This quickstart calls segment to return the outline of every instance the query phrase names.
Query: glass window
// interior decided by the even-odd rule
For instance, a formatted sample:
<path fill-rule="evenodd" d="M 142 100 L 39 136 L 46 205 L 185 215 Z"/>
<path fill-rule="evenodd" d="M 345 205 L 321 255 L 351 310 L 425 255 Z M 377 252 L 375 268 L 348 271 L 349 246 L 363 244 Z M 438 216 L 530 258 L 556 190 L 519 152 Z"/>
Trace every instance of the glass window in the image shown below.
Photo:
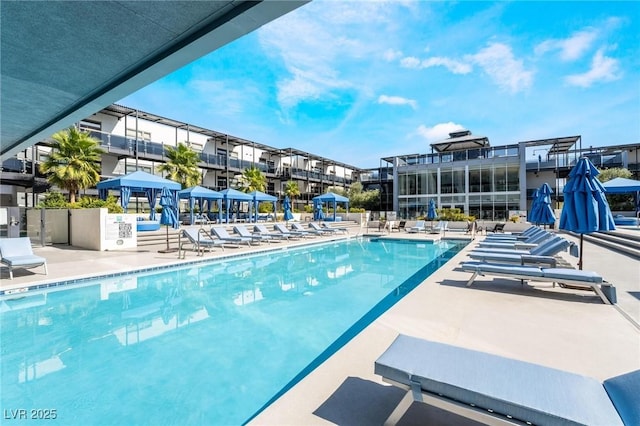
<path fill-rule="evenodd" d="M 472 193 L 476 193 L 481 192 L 481 173 L 480 169 L 470 169 L 469 172 L 469 192 Z"/>
<path fill-rule="evenodd" d="M 466 193 L 465 186 L 465 170 L 453 170 L 452 177 L 453 192 L 456 193 L 462 193 L 462 194 Z"/>
<path fill-rule="evenodd" d="M 508 165 L 507 168 L 507 191 L 519 191 L 519 165 Z"/>
<path fill-rule="evenodd" d="M 442 170 L 440 175 L 441 181 L 441 187 L 440 189 L 442 194 L 449 194 L 453 193 L 453 183 L 452 170 Z"/>
<path fill-rule="evenodd" d="M 417 194 L 420 195 L 427 194 L 428 192 L 427 177 L 427 172 L 423 171 L 417 173 Z"/>
<path fill-rule="evenodd" d="M 494 170 L 494 174 L 495 192 L 503 192 L 507 190 L 507 186 L 506 184 L 507 180 L 506 173 L 506 166 L 498 165 L 500 166 L 495 166 Z"/>
<path fill-rule="evenodd" d="M 479 192 L 493 192 L 493 187 L 492 170 L 491 168 L 487 168 L 485 169 L 481 169 L 481 191 Z"/>
<path fill-rule="evenodd" d="M 437 194 L 438 190 L 437 174 L 437 170 L 431 170 L 427 172 L 427 180 L 428 188 L 427 193 L 430 194 Z"/>
<path fill-rule="evenodd" d="M 406 174 L 399 174 L 398 177 L 398 187 L 399 195 L 407 195 L 407 178 Z"/>

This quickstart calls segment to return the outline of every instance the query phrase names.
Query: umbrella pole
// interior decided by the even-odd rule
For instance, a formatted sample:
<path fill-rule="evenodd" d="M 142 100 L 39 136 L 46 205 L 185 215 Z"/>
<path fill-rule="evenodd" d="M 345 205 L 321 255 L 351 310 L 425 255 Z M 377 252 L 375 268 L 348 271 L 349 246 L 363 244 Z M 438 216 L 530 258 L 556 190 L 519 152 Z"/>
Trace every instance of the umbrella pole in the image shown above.
<path fill-rule="evenodd" d="M 579 252 L 580 250 L 579 257 L 579 263 L 578 261 L 579 270 L 582 270 L 583 268 L 582 258 L 583 252 L 583 234 L 580 234 L 580 243 Z"/>

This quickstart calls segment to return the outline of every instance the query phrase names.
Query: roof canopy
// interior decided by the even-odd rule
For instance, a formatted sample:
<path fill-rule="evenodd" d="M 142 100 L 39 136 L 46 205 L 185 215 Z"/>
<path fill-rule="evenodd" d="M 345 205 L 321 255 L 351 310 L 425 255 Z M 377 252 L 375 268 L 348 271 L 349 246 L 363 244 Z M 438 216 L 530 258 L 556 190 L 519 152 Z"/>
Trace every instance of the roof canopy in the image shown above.
<path fill-rule="evenodd" d="M 490 146 L 488 138 L 484 136 L 472 135 L 470 130 L 460 130 L 460 131 L 449 133 L 450 138 L 442 141 L 431 144 L 432 148 L 439 153 L 446 152 L 488 147 Z"/>
<path fill-rule="evenodd" d="M 199 186 L 195 186 L 179 191 L 178 194 L 179 198 L 184 199 L 194 198 L 209 199 L 222 199 L 224 194 L 217 192 L 210 189 Z"/>
<path fill-rule="evenodd" d="M 257 202 L 264 201 L 269 201 L 274 202 L 278 200 L 278 198 L 274 196 L 264 193 L 260 191 L 254 191 L 248 194 L 253 197 L 254 201 L 259 201 Z"/>
<path fill-rule="evenodd" d="M 250 201 L 253 201 L 253 196 L 239 191 L 231 188 L 227 188 L 227 189 L 220 191 L 220 192 L 225 200 Z"/>
<path fill-rule="evenodd" d="M 348 203 L 349 199 L 346 197 L 336 194 L 332 192 L 329 192 L 324 194 L 317 196 L 313 198 L 313 201 L 320 202 L 330 202 L 328 201 L 343 202 Z"/>
<path fill-rule="evenodd" d="M 640 191 L 640 181 L 636 180 L 618 177 L 606 182 L 602 183 L 602 185 L 605 189 L 607 193 L 630 193 Z"/>
<path fill-rule="evenodd" d="M 137 171 L 130 174 L 117 178 L 115 178 L 100 182 L 96 186 L 98 190 L 119 189 L 123 187 L 128 187 L 134 192 L 139 191 L 143 191 L 147 189 L 161 189 L 165 187 L 171 190 L 181 190 L 181 184 L 143 171 Z"/>

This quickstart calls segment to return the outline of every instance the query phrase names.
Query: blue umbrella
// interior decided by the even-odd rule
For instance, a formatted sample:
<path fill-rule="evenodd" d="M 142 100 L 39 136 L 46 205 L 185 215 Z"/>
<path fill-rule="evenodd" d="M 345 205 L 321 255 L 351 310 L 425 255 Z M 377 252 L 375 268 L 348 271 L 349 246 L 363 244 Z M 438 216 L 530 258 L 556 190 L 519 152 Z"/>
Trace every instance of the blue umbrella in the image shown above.
<path fill-rule="evenodd" d="M 178 204 L 176 191 L 173 191 L 163 186 L 160 198 L 160 204 L 162 207 L 162 211 L 160 219 L 160 224 L 167 225 L 166 230 L 166 250 L 160 251 L 164 253 L 174 251 L 169 248 L 168 226 L 170 226 L 175 229 L 179 228 L 177 209 Z"/>
<path fill-rule="evenodd" d="M 284 202 L 283 203 L 284 215 L 284 219 L 285 221 L 292 220 L 293 216 L 291 210 L 291 205 L 290 200 L 288 196 L 285 196 Z"/>
<path fill-rule="evenodd" d="M 323 207 L 321 202 L 317 202 L 316 207 L 316 214 L 314 219 L 317 220 L 321 221 L 324 220 L 324 216 Z"/>
<path fill-rule="evenodd" d="M 553 192 L 550 186 L 546 183 L 544 183 L 539 190 L 538 201 L 537 219 L 536 222 L 540 224 L 549 225 L 554 224 L 556 219 L 554 211 L 551 206 L 551 196 Z"/>
<path fill-rule="evenodd" d="M 433 221 L 437 216 L 437 212 L 436 205 L 434 199 L 430 199 L 428 206 L 428 209 L 426 218 L 431 221 Z"/>
<path fill-rule="evenodd" d="M 604 231 L 615 230 L 615 225 L 608 203 L 604 194 L 605 190 L 597 178 L 598 171 L 588 158 L 582 157 L 570 172 L 568 180 L 564 188 L 564 204 L 560 219 L 560 229 L 580 233 L 579 269 L 582 269 L 583 234 Z"/>

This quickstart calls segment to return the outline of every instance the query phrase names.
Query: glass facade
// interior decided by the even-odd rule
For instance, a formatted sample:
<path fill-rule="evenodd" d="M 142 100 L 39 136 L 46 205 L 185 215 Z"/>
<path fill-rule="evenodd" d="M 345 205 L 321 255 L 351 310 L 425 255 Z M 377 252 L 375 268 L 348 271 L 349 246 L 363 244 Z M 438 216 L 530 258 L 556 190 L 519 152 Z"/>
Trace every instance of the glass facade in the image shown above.
<path fill-rule="evenodd" d="M 478 220 L 508 220 L 509 210 L 520 210 L 520 165 L 512 158 L 518 155 L 517 147 L 501 147 L 499 152 L 493 151 L 490 156 L 485 153 L 483 162 L 475 160 L 483 154 L 481 150 L 474 150 L 442 154 L 438 157 L 440 161 L 416 167 L 420 162 L 405 162 L 412 167 L 398 167 L 397 177 L 398 203 L 398 213 L 401 218 L 414 219 L 426 215 L 429 200 L 433 198 L 439 208 L 457 208 L 469 215 L 475 216 Z"/>

